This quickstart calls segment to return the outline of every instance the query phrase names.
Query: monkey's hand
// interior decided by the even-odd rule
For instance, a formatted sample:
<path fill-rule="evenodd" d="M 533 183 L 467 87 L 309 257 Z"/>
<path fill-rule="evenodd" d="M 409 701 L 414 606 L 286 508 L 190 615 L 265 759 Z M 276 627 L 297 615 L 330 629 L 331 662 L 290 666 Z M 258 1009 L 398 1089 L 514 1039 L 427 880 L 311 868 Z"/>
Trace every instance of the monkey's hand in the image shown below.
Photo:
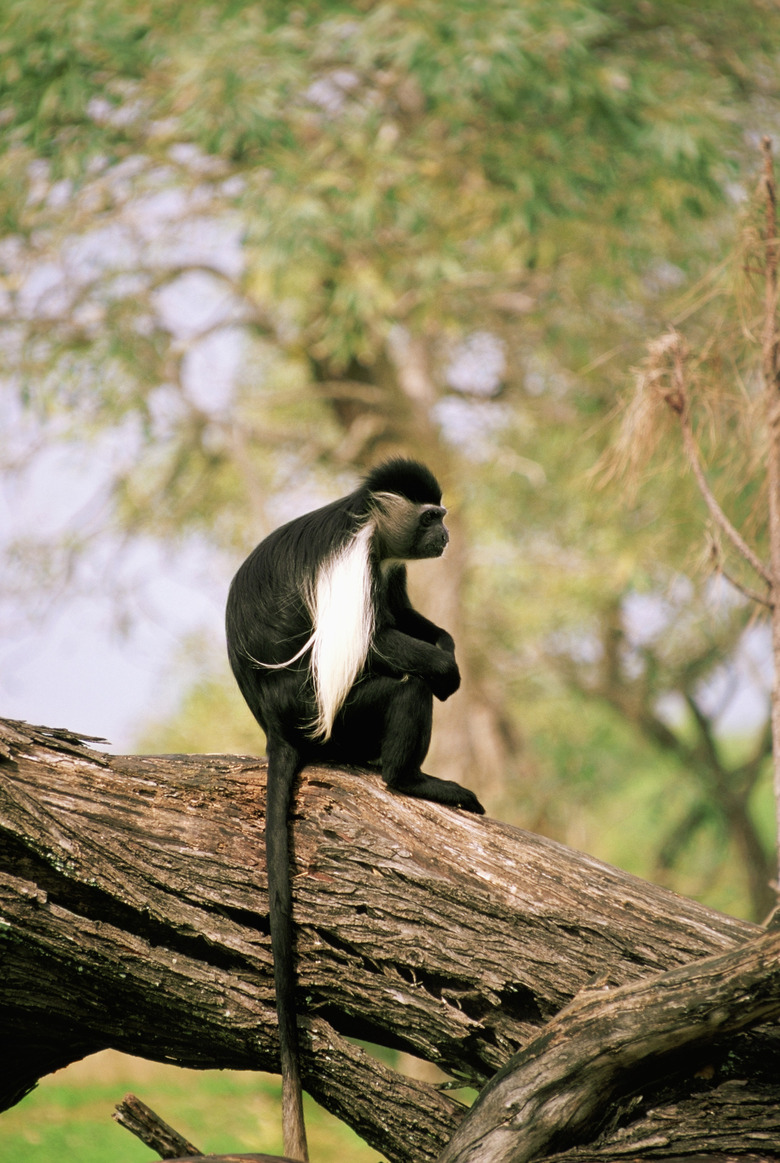
<path fill-rule="evenodd" d="M 435 697 L 441 701 L 445 701 L 459 688 L 461 680 L 459 669 L 454 657 L 454 644 L 451 652 L 443 646 L 440 651 L 437 647 L 436 654 L 441 656 L 436 659 L 436 663 L 424 677 L 428 683 Z"/>
<path fill-rule="evenodd" d="M 371 669 L 378 673 L 387 674 L 400 678 L 405 674 L 415 675 L 426 683 L 435 697 L 443 701 L 456 691 L 460 684 L 460 674 L 454 655 L 454 645 L 450 636 L 443 632 L 437 634 L 437 644 L 413 637 L 394 628 L 387 628 L 377 635 L 370 657 Z M 443 639 L 444 643 L 440 648 L 438 639 Z"/>
<path fill-rule="evenodd" d="M 451 635 L 447 631 L 441 630 L 434 644 L 440 649 L 445 651 L 450 654 L 454 655 L 455 651 L 455 644 Z"/>

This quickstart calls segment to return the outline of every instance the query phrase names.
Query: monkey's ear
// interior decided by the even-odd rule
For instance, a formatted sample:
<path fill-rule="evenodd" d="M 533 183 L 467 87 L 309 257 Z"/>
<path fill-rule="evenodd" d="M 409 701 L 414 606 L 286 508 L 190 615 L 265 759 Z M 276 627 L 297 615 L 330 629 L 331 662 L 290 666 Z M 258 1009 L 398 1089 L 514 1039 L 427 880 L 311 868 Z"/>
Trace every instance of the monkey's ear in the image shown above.
<path fill-rule="evenodd" d="M 418 510 L 417 506 L 412 504 L 402 495 L 395 492 L 382 490 L 373 492 L 370 499 L 372 510 L 379 515 L 380 523 L 383 523 L 382 519 L 400 521 L 404 519 L 408 522 L 411 513 L 415 519 Z"/>

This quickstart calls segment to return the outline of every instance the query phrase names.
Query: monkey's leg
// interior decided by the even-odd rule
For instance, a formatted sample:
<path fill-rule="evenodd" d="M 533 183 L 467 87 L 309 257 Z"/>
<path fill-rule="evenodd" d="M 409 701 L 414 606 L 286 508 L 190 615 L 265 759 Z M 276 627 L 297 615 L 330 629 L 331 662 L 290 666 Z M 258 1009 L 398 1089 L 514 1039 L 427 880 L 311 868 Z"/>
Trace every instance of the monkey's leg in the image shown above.
<path fill-rule="evenodd" d="M 410 676 L 405 680 L 384 680 L 392 683 L 392 693 L 386 705 L 381 750 L 382 776 L 390 790 L 483 814 L 484 810 L 474 793 L 455 782 L 439 779 L 422 772 L 421 766 L 430 745 L 432 725 L 433 699 L 430 688 L 423 680 Z"/>
<path fill-rule="evenodd" d="M 332 737 L 326 744 L 318 744 L 313 760 L 318 756 L 328 762 L 369 765 L 379 759 L 383 778 L 390 790 L 483 814 L 484 810 L 474 794 L 456 783 L 435 778 L 423 772 L 421 766 L 430 745 L 433 709 L 433 695 L 427 683 L 419 677 L 408 675 L 402 679 L 381 675 L 364 676 L 355 686 L 335 722 Z"/>

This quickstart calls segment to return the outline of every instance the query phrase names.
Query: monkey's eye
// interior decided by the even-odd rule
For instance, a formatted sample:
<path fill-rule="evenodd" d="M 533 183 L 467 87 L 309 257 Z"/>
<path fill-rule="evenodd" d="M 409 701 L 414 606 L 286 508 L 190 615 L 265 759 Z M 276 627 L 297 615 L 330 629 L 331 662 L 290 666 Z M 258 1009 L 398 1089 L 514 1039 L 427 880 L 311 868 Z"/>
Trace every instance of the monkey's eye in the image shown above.
<path fill-rule="evenodd" d="M 445 510 L 437 508 L 431 508 L 423 511 L 420 517 L 420 524 L 424 527 L 429 527 L 441 521 Z"/>

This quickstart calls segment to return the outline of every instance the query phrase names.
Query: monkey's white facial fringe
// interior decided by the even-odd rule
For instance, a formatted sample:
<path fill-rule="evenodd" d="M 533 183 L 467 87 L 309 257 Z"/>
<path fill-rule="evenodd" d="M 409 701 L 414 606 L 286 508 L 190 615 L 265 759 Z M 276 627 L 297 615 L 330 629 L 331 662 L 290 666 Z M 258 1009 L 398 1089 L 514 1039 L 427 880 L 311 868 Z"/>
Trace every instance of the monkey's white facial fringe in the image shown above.
<path fill-rule="evenodd" d="M 318 573 L 310 600 L 310 610 L 314 627 L 311 664 L 318 714 L 313 726 L 313 734 L 325 740 L 330 737 L 335 717 L 364 665 L 374 631 L 374 607 L 372 597 L 372 573 L 369 560 L 374 527 L 373 522 L 367 522 L 340 551 L 324 562 Z"/>

